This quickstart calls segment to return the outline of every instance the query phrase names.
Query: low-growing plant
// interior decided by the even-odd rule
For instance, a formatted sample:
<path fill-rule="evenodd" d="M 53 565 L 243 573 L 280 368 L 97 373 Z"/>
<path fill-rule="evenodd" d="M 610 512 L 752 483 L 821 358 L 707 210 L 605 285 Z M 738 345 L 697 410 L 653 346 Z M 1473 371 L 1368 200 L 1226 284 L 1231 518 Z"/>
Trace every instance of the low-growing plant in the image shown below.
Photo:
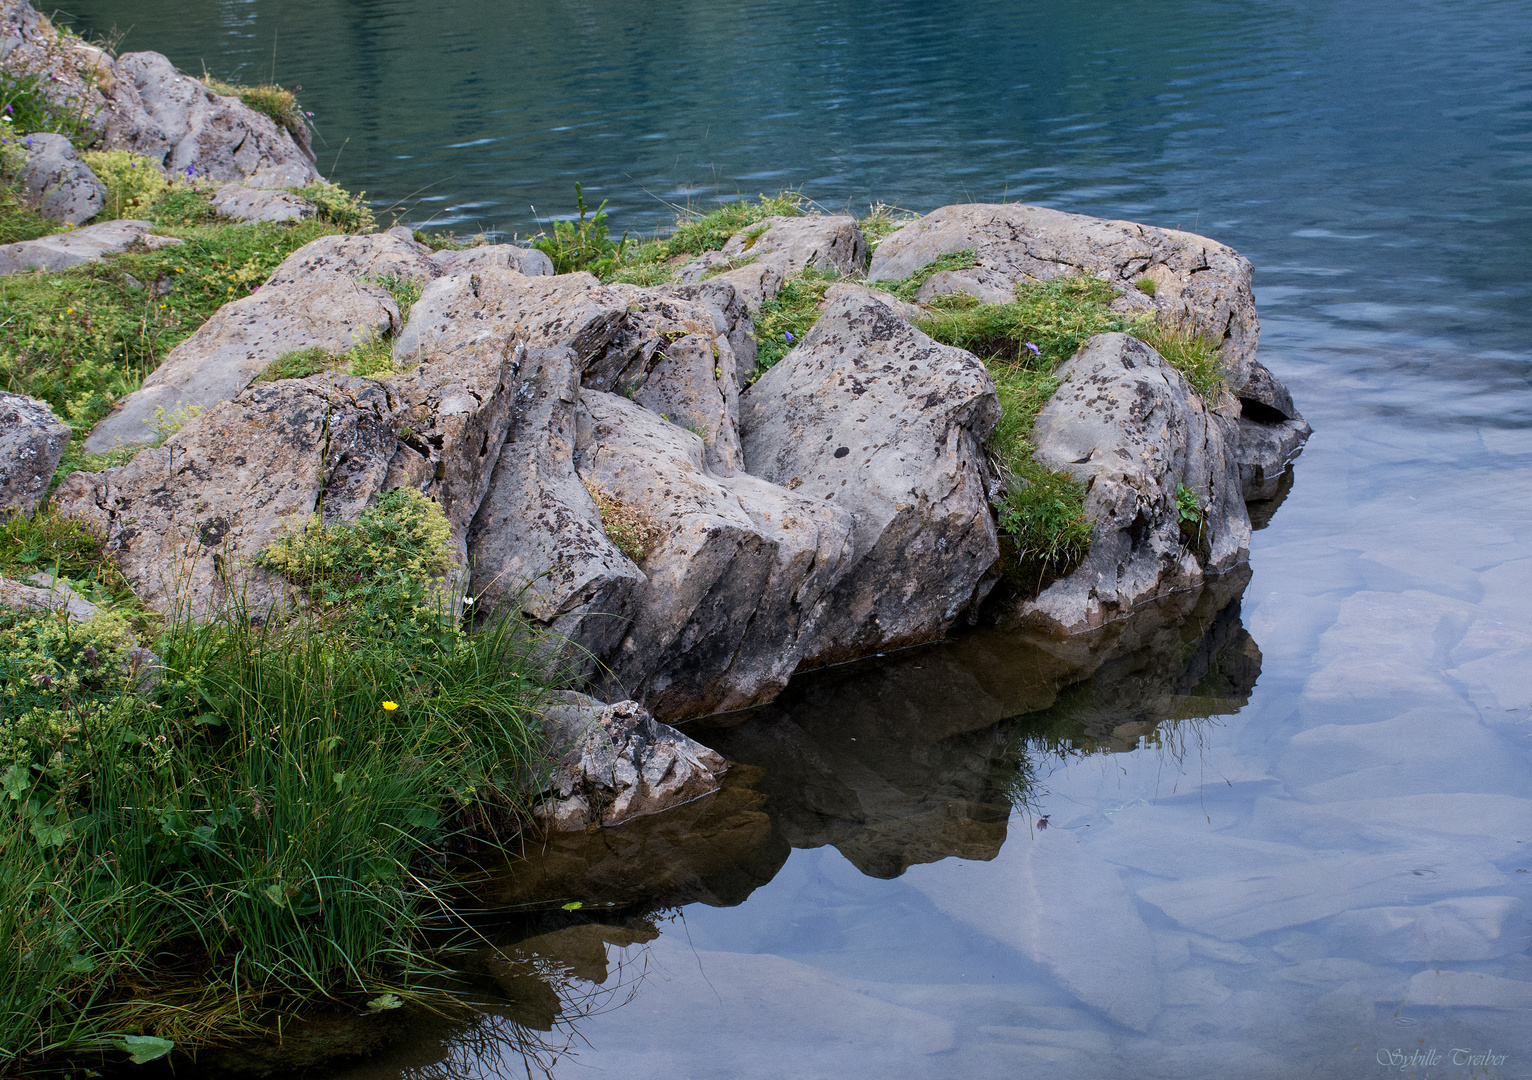
<path fill-rule="evenodd" d="M 153 416 L 142 421 L 149 427 L 152 434 L 151 446 L 159 446 L 182 429 L 186 423 L 198 416 L 204 411 L 203 406 L 177 401 L 171 409 L 167 410 L 161 405 L 156 405 Z"/>
<path fill-rule="evenodd" d="M 41 132 L 63 134 L 78 146 L 86 146 L 95 141 L 96 135 L 91 126 L 96 112 L 84 97 L 66 99 L 61 103 L 52 102 L 43 89 L 49 77 L 45 72 L 6 69 L 0 71 L 0 127 L 4 127 L 7 138 L 13 132 L 18 136 Z"/>
<path fill-rule="evenodd" d="M 627 558 L 636 563 L 643 559 L 658 535 L 658 530 L 650 516 L 641 509 L 623 502 L 594 482 L 582 477 L 582 481 L 599 511 L 603 528 L 609 538 Z"/>
<path fill-rule="evenodd" d="M 939 272 L 967 269 L 977 265 L 976 252 L 972 249 L 966 249 L 955 252 L 944 254 L 925 266 L 909 277 L 892 285 L 888 290 L 906 302 L 913 302 L 918 292 L 932 276 Z"/>
<path fill-rule="evenodd" d="M 105 557 L 100 539 L 79 519 L 65 517 L 46 505 L 30 517 L 18 514 L 0 518 L 0 576 L 22 581 L 40 572 L 64 580 L 89 600 L 119 608 L 132 608 L 133 594 L 113 562 Z"/>
<path fill-rule="evenodd" d="M 1067 473 L 1051 470 L 1030 459 L 1018 463 L 1012 470 L 1005 496 L 996 503 L 997 521 L 1001 535 L 1003 572 L 1013 585 L 1032 596 L 1044 589 L 1051 581 L 1069 574 L 1089 552 L 1092 526 L 1084 511 L 1085 486 Z"/>
<path fill-rule="evenodd" d="M 665 258 L 682 254 L 699 254 L 705 251 L 721 249 L 734 234 L 771 216 L 800 216 L 808 202 L 799 192 L 787 191 L 773 196 L 761 195 L 754 201 L 743 199 L 725 204 L 704 214 L 685 209 L 678 214 L 676 224 L 660 242 Z"/>
<path fill-rule="evenodd" d="M 1182 539 L 1190 548 L 1202 548 L 1206 539 L 1206 510 L 1198 493 L 1183 482 L 1178 482 L 1175 495 L 1179 529 Z"/>
<path fill-rule="evenodd" d="M 872 206 L 868 215 L 858 221 L 858 226 L 869 246 L 874 248 L 889 235 L 911 221 L 915 220 L 919 217 L 912 212 L 880 202 Z"/>
<path fill-rule="evenodd" d="M 189 185 L 177 184 L 166 176 L 162 168 L 146 156 L 122 149 L 84 151 L 80 156 L 107 188 L 106 204 L 100 216 L 108 218 L 142 218 L 150 215 L 154 206 L 176 186 L 189 189 Z"/>
<path fill-rule="evenodd" d="M 300 379 L 325 371 L 341 371 L 354 376 L 375 378 L 394 372 L 394 366 L 391 340 L 374 332 L 345 353 L 333 353 L 318 346 L 285 353 L 267 365 L 256 378 L 256 382 L 269 382 L 287 379 Z"/>
<path fill-rule="evenodd" d="M 1146 275 L 1138 278 L 1135 283 L 1135 287 L 1142 293 L 1148 296 L 1153 297 L 1156 293 L 1157 285 L 1153 278 Z"/>
<path fill-rule="evenodd" d="M 757 369 L 763 371 L 770 368 L 792 349 L 813 327 L 820 315 L 819 307 L 830 285 L 840 278 L 836 273 L 811 267 L 786 279 L 775 297 L 763 303 L 754 320 L 757 343 Z"/>
<path fill-rule="evenodd" d="M 354 195 L 337 185 L 327 182 L 318 181 L 297 189 L 293 193 L 314 204 L 320 219 L 347 233 L 363 233 L 372 231 L 376 226 L 375 214 L 365 203 L 365 191 Z"/>
<path fill-rule="evenodd" d="M 1021 362 L 1050 371 L 1071 357 L 1088 338 L 1098 333 L 1127 330 L 1129 324 L 1108 306 L 1116 295 L 1110 284 L 1093 277 L 1083 275 L 1017 283 L 1015 303 L 936 309 L 915 324 L 936 340 L 966 349 L 982 358 Z"/>

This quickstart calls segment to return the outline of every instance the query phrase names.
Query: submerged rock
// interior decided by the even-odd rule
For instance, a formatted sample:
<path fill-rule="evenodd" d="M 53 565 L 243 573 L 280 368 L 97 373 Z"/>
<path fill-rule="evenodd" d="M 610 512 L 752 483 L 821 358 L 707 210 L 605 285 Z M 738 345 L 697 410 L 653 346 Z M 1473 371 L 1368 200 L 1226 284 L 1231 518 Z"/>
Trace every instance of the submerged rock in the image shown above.
<path fill-rule="evenodd" d="M 538 814 L 549 829 L 558 831 L 579 830 L 591 825 L 611 826 L 689 802 L 717 791 L 727 764 L 721 756 L 668 726 L 655 721 L 643 707 L 631 700 L 607 704 L 582 694 L 562 692 L 558 702 L 544 708 L 548 737 L 558 762 L 548 798 Z"/>
<path fill-rule="evenodd" d="M 29 515 L 40 505 L 72 435 L 72 429 L 56 417 L 46 403 L 23 395 L 0 391 L 0 521 L 14 513 Z"/>

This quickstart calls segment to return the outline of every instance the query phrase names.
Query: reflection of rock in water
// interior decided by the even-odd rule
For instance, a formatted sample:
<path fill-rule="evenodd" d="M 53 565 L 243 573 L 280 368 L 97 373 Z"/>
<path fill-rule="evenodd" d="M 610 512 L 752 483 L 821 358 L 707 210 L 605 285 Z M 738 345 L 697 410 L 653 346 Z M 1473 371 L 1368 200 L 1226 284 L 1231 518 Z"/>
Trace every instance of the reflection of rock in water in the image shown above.
<path fill-rule="evenodd" d="M 479 903 L 506 908 L 549 906 L 578 901 L 586 907 L 601 905 L 654 908 L 700 902 L 719 907 L 740 904 L 754 889 L 771 880 L 788 856 L 789 846 L 773 829 L 772 821 L 762 809 L 765 797 L 751 786 L 760 771 L 744 766 L 729 769 L 717 793 L 676 808 L 613 827 L 551 834 L 543 841 L 528 840 L 525 855 L 473 890 Z"/>
<path fill-rule="evenodd" d="M 749 711 L 691 724 L 690 734 L 733 759 L 762 767 L 768 811 L 782 834 L 795 847 L 835 846 L 864 874 L 895 878 L 909 866 L 953 856 L 987 861 L 1003 844 L 1011 805 L 1026 798 L 1031 767 L 1010 717 L 1025 716 L 1023 733 L 1082 750 L 1130 750 L 1165 721 L 1234 712 L 1244 704 L 1259 672 L 1260 654 L 1240 623 L 1238 600 L 1250 573 L 1242 567 L 1200 589 L 1166 597 L 1094 633 L 1061 640 L 985 630 L 940 646 L 913 650 L 803 678 L 774 703 Z"/>

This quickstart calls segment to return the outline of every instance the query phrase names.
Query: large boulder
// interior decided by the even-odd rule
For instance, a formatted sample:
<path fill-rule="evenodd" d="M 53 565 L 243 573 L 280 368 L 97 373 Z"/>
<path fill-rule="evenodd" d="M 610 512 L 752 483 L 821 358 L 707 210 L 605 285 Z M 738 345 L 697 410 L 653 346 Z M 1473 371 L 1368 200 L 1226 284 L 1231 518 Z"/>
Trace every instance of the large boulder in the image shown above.
<path fill-rule="evenodd" d="M 288 129 L 234 97 L 219 96 L 201 82 L 178 71 L 165 56 L 151 51 L 124 54 L 115 60 L 106 128 L 106 144 L 146 155 L 162 165 L 166 172 L 216 181 L 239 181 L 263 168 L 284 167 L 305 171 L 312 180 L 320 179 L 311 154 Z M 306 141 L 307 130 L 299 132 Z"/>
<path fill-rule="evenodd" d="M 1074 572 L 1048 586 L 1035 599 L 1015 600 L 1001 618 L 1002 623 L 1076 634 L 1129 614 L 1135 606 L 1158 595 L 1193 586 L 1246 560 L 1251 529 L 1234 448 L 1239 437 L 1237 422 L 1208 408 L 1181 374 L 1138 338 L 1116 333 L 1093 336 L 1058 372 L 1064 384 L 1039 413 L 1032 432 L 1038 462 L 1071 475 L 1086 486 L 1085 513 L 1093 522 L 1090 553 Z M 1178 498 L 1195 498 L 1201 525 L 1183 528 Z"/>
<path fill-rule="evenodd" d="M 269 288 L 301 280 L 314 272 L 325 271 L 353 278 L 395 278 L 425 285 L 441 275 L 422 246 L 390 232 L 364 235 L 333 235 L 318 238 L 293 252 L 282 261 L 269 277 L 263 288 Z"/>
<path fill-rule="evenodd" d="M 764 374 L 741 398 L 741 433 L 748 472 L 816 502 L 841 508 L 855 523 L 852 563 L 837 583 L 805 663 L 826 664 L 940 637 L 986 596 L 999 555 L 996 531 L 987 496 L 984 444 L 1001 415 L 994 385 L 983 364 L 966 351 L 933 342 L 873 295 L 850 291 L 829 306 L 802 343 Z"/>
<path fill-rule="evenodd" d="M 572 831 L 595 825 L 610 826 L 675 807 L 717 792 L 727 764 L 720 755 L 667 725 L 657 722 L 638 702 L 627 700 L 606 704 L 582 694 L 562 692 L 543 711 L 549 748 L 558 763 L 547 795 L 537 814 L 551 831 Z"/>
<path fill-rule="evenodd" d="M 55 271 L 90 261 L 99 261 L 110 255 L 127 251 L 138 245 L 150 246 L 179 245 L 183 241 L 173 238 L 156 236 L 152 233 L 153 225 L 148 221 L 122 219 L 109 221 L 31 240 L 0 245 L 0 275 L 33 270 Z"/>
<path fill-rule="evenodd" d="M 71 428 L 56 418 L 46 403 L 21 395 L 0 391 L 0 520 L 18 512 L 28 516 L 35 511 L 45 495 L 72 434 Z"/>
<path fill-rule="evenodd" d="M 20 176 L 21 197 L 41 215 L 68 224 L 77 225 L 95 216 L 105 205 L 107 192 L 105 186 L 79 157 L 69 139 L 62 135 L 50 133 L 37 133 L 27 137 L 28 155 Z"/>
<path fill-rule="evenodd" d="M 1117 308 L 1205 334 L 1219 343 L 1231 386 L 1237 393 L 1250 380 L 1259 329 L 1250 281 L 1252 265 L 1234 250 L 1218 242 L 1191 233 L 1092 217 L 1022 204 L 965 204 L 944 207 L 901 227 L 879 244 L 868 271 L 870 281 L 897 281 L 907 278 L 944 255 L 973 250 L 976 266 L 942 275 L 942 290 L 971 292 L 987 302 L 1006 296 L 1018 281 L 1050 279 L 1084 273 L 1105 279 L 1119 291 Z M 921 299 L 930 300 L 936 287 L 928 282 Z"/>
<path fill-rule="evenodd" d="M 634 588 L 630 625 L 617 650 L 605 657 L 614 691 L 633 696 L 666 720 L 743 707 L 773 698 L 803 660 L 823 649 L 819 627 L 831 616 L 832 593 L 851 557 L 853 521 L 842 507 L 744 475 L 721 477 L 709 474 L 700 437 L 617 395 L 585 390 L 582 394 L 575 462 L 585 483 L 646 516 L 651 537 L 638 561 L 646 579 Z"/>
<path fill-rule="evenodd" d="M 205 325 L 176 347 L 136 391 L 117 402 L 113 411 L 96 425 L 83 446 L 91 452 L 103 453 L 118 447 L 148 444 L 160 436 L 157 421 L 166 416 L 183 418 L 192 412 L 233 398 L 253 382 L 269 364 L 290 352 L 314 347 L 341 354 L 377 335 L 385 336 L 397 329 L 400 320 L 397 306 L 387 290 L 329 269 L 316 269 L 222 306 Z"/>

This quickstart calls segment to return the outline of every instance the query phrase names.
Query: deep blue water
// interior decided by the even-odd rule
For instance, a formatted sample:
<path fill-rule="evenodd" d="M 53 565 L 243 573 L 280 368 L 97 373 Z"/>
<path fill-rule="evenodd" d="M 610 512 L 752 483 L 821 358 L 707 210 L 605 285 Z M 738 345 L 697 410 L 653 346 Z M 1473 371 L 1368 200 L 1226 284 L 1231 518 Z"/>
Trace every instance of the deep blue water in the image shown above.
<path fill-rule="evenodd" d="M 650 230 L 684 206 L 793 187 L 830 210 L 1009 199 L 1199 231 L 1235 246 L 1255 262 L 1264 362 L 1285 379 L 1316 429 L 1285 505 L 1252 545 L 1253 575 L 1234 623 L 1259 647 L 1259 680 L 1243 708 L 1181 685 L 1151 709 L 1129 665 L 1098 675 L 1070 722 L 1125 732 L 1109 753 L 1048 752 L 1058 744 L 997 721 L 1027 708 L 993 688 L 1029 660 L 999 642 L 902 659 L 755 722 L 815 750 L 833 784 L 747 726 L 710 735 L 776 778 L 745 886 L 671 909 L 650 941 L 552 939 L 533 950 L 580 1038 L 553 1073 L 680 1077 L 1532 1076 L 1532 935 L 1532 166 L 1532 4 L 1524 0 L 1160 3 L 544 2 L 74 0 L 78 27 L 132 27 L 122 47 L 158 49 L 189 70 L 302 85 L 324 172 L 411 223 L 525 235 L 572 207 L 576 180 L 621 229 Z M 523 1069 L 511 1010 L 471 1026 L 414 1033 L 360 1076 L 510 1075 Z M 1028 746 L 1034 806 L 1005 818 L 1003 791 L 1017 738 Z M 853 714 L 869 750 L 836 749 Z M 1436 1050 L 1429 1067 L 1389 1056 Z"/>

